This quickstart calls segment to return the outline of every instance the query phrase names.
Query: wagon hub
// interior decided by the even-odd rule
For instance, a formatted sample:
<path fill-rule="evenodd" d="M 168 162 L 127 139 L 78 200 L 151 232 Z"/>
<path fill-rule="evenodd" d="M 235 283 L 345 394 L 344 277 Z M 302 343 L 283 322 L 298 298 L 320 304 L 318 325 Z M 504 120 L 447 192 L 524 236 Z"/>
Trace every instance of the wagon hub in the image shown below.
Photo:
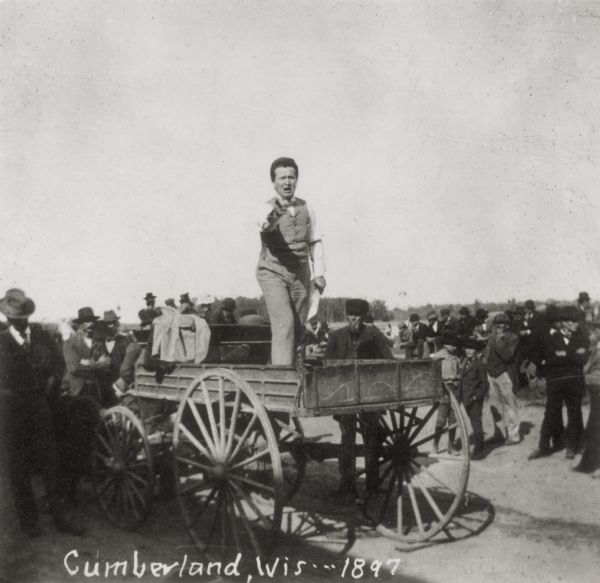
<path fill-rule="evenodd" d="M 224 464 L 218 463 L 209 469 L 209 474 L 214 480 L 219 481 L 224 481 L 227 477 L 227 469 Z"/>
<path fill-rule="evenodd" d="M 110 458 L 104 462 L 106 467 L 114 473 L 117 474 L 123 474 L 126 468 L 125 464 L 122 458 L 120 456 L 116 457 Z"/>
<path fill-rule="evenodd" d="M 418 449 L 410 445 L 407 439 L 401 438 L 392 445 L 391 449 L 391 457 L 394 461 L 396 463 L 400 465 L 407 465 L 411 459 L 415 457 L 418 453 Z"/>

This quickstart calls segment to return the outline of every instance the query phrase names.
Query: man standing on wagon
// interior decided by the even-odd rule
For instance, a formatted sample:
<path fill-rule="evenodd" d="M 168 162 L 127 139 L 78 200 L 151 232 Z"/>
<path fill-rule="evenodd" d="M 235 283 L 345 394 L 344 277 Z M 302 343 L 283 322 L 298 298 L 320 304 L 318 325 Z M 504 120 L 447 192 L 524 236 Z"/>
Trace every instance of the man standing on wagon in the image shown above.
<path fill-rule="evenodd" d="M 309 303 L 311 281 L 322 294 L 325 287 L 323 246 L 314 211 L 308 207 L 307 202 L 294 196 L 299 174 L 297 163 L 291 158 L 278 158 L 271 164 L 270 175 L 276 194 L 267 204 L 260 226 L 260 233 L 262 245 L 257 268 L 257 279 L 264 295 L 272 329 L 271 363 L 275 365 L 290 365 L 294 363 L 295 349 L 304 332 Z"/>

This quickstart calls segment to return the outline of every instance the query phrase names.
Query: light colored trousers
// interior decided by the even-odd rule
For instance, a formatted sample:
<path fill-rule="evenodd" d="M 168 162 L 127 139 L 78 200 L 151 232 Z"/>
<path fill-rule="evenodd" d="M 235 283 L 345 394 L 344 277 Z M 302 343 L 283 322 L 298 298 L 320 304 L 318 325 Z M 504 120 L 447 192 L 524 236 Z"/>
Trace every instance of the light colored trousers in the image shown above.
<path fill-rule="evenodd" d="M 311 277 L 309 264 L 305 263 L 300 266 L 295 273 L 289 272 L 283 275 L 262 267 L 257 269 L 257 279 L 263 293 L 266 303 L 270 321 L 272 335 L 271 348 L 271 363 L 275 365 L 293 365 L 295 358 L 295 348 L 302 337 L 309 305 L 309 294 Z"/>
<path fill-rule="evenodd" d="M 507 438 L 511 441 L 520 441 L 519 422 L 519 415 L 517 402 L 513 390 L 513 381 L 508 373 L 505 372 L 497 377 L 491 377 L 488 373 L 489 388 L 489 404 L 497 409 L 501 413 L 503 422 L 506 428 Z"/>

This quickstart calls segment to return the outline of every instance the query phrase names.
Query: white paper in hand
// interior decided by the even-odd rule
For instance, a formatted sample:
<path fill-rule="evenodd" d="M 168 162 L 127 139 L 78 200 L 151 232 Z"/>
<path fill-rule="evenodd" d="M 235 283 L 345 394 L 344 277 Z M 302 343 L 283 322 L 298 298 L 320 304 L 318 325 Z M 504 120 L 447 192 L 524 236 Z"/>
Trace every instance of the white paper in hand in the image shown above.
<path fill-rule="evenodd" d="M 307 317 L 307 323 L 313 318 L 317 315 L 318 311 L 321 294 L 319 290 L 315 287 L 314 283 L 311 283 L 310 290 L 309 307 Z"/>

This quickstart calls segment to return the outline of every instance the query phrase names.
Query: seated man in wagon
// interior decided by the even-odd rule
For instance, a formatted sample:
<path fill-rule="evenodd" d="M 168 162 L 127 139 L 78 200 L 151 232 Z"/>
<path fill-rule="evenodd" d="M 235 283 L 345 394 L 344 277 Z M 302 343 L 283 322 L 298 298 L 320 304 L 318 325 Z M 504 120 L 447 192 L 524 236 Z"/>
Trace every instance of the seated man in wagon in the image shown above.
<path fill-rule="evenodd" d="M 360 423 L 365 449 L 366 488 L 371 491 L 379 486 L 379 468 L 377 451 L 380 443 L 378 417 L 377 413 L 362 413 L 358 414 L 346 414 L 333 416 L 340 423 L 341 443 L 339 460 L 340 484 L 337 493 L 345 498 L 353 498 L 356 494 L 356 445 L 355 447 L 357 422 Z M 349 299 L 346 303 L 346 309 L 348 324 L 343 328 L 330 332 L 324 360 L 389 359 L 395 359 L 384 335 L 376 326 L 365 326 L 364 320 L 369 311 L 369 303 L 361 299 Z"/>

